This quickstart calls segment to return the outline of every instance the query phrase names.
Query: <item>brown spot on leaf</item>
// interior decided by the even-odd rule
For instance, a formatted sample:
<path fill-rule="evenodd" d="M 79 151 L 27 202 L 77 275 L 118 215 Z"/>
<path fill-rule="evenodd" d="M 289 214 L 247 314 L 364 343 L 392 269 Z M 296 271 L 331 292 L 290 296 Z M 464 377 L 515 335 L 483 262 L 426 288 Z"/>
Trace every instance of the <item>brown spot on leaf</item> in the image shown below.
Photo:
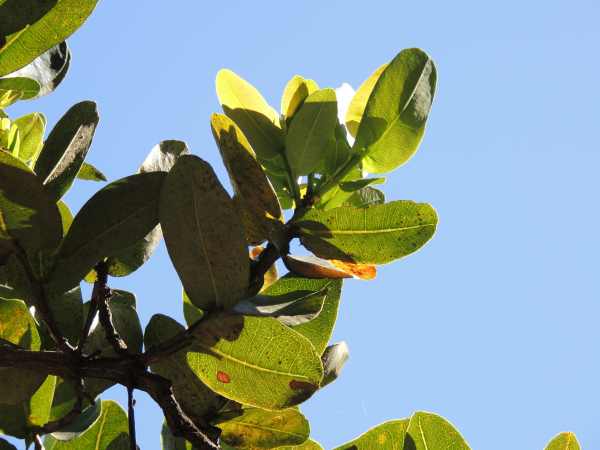
<path fill-rule="evenodd" d="M 339 260 L 329 260 L 333 265 L 343 271 L 356 277 L 363 280 L 373 280 L 376 276 L 377 270 L 375 265 L 352 263 Z"/>
<path fill-rule="evenodd" d="M 297 404 L 301 403 L 311 397 L 313 393 L 317 390 L 318 386 L 304 381 L 294 380 L 289 382 L 290 388 L 295 391 L 295 395 L 290 399 L 289 406 L 297 405 Z"/>
<path fill-rule="evenodd" d="M 231 379 L 229 375 L 227 373 L 220 371 L 217 372 L 217 380 L 223 383 L 230 383 Z"/>

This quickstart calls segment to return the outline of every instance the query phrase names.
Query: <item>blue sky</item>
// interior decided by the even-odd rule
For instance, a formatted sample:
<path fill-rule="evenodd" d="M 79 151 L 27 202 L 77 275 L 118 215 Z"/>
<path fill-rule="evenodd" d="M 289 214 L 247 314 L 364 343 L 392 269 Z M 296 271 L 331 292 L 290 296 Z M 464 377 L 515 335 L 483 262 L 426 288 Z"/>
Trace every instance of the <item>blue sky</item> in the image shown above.
<path fill-rule="evenodd" d="M 89 158 L 113 180 L 134 172 L 152 146 L 163 139 L 185 139 L 194 153 L 214 164 L 222 180 L 227 180 L 210 132 L 209 114 L 219 109 L 214 90 L 214 77 L 219 68 L 229 67 L 256 85 L 276 108 L 285 83 L 296 73 L 315 79 L 323 86 L 335 87 L 346 81 L 356 87 L 377 67 L 405 47 L 422 47 L 435 59 L 438 70 L 438 89 L 425 138 L 415 158 L 388 177 L 387 198 L 432 202 L 440 217 L 438 232 L 429 245 L 415 255 L 381 268 L 376 282 L 346 282 L 335 338 L 348 341 L 352 356 L 339 380 L 302 406 L 311 421 L 313 437 L 329 449 L 348 440 L 385 419 L 404 417 L 419 409 L 437 412 L 452 420 L 475 450 L 541 449 L 557 431 L 574 430 L 585 449 L 600 448 L 600 326 L 600 288 L 598 268 L 600 214 L 598 205 L 600 154 L 598 146 L 600 10 L 598 1 L 406 2 L 399 1 L 207 2 L 146 0 L 142 2 L 104 1 L 71 42 L 73 60 L 68 78 L 54 94 L 37 102 L 15 105 L 12 114 L 43 110 L 52 125 L 74 102 L 88 98 L 98 102 L 102 120 Z M 128 279 L 114 281 L 113 286 L 135 290 L 143 323 L 156 311 L 181 317 L 180 284 L 162 246 L 147 265 Z M 157 449 L 162 415 L 146 396 L 137 394 L 138 435 L 141 449 Z M 68 199 L 75 210 L 100 186 L 81 181 Z M 124 401 L 123 390 L 111 389 L 106 396 Z"/>

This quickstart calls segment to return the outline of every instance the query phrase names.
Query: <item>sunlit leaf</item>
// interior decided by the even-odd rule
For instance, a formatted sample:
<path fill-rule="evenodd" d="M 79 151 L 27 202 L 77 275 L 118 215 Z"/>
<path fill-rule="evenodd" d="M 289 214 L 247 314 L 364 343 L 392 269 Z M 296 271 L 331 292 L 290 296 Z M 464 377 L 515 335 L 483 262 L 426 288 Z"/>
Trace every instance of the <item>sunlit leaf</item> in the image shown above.
<path fill-rule="evenodd" d="M 168 251 L 185 289 L 193 304 L 202 309 L 226 308 L 236 303 L 245 295 L 249 281 L 249 259 L 242 225 L 229 196 L 219 182 L 210 165 L 196 156 L 184 155 L 177 162 L 167 176 L 160 198 L 160 220 Z"/>
<path fill-rule="evenodd" d="M 32 113 L 19 118 L 14 121 L 19 130 L 20 138 L 21 142 L 19 147 L 18 158 L 24 162 L 27 162 L 31 168 L 43 146 L 43 142 L 46 124 L 46 119 L 44 115 L 40 113 Z"/>
<path fill-rule="evenodd" d="M 44 441 L 45 450 L 98 450 L 102 449 L 119 450 L 130 450 L 129 436 L 128 431 L 128 420 L 125 412 L 115 401 L 102 401 L 101 408 L 101 413 L 94 423 L 84 432 L 74 439 L 66 441 L 61 441 L 48 434 Z"/>
<path fill-rule="evenodd" d="M 470 450 L 465 440 L 453 426 L 447 420 L 440 416 L 435 414 L 424 412 L 416 412 L 411 417 L 406 430 L 405 445 L 404 449 L 425 450 L 450 449 L 457 450 Z"/>
<path fill-rule="evenodd" d="M 353 148 L 363 155 L 362 161 L 363 167 L 367 172 L 374 173 L 389 172 L 404 163 L 416 152 L 425 130 L 425 125 L 434 96 L 436 80 L 436 70 L 433 62 L 426 53 L 418 49 L 407 49 L 399 53 L 382 72 L 367 102 L 357 133 Z"/>
<path fill-rule="evenodd" d="M 384 264 L 413 253 L 425 244 L 434 234 L 437 223 L 437 214 L 430 205 L 408 201 L 396 201 L 364 208 L 342 207 L 326 211 L 311 210 L 297 222 L 302 242 L 310 251 L 323 258 L 366 264 Z"/>
<path fill-rule="evenodd" d="M 548 444 L 544 450 L 580 450 L 580 446 L 574 433 L 570 432 L 564 432 L 555 436 Z"/>
<path fill-rule="evenodd" d="M 211 125 L 212 131 L 239 202 L 239 207 L 247 238 L 250 244 L 256 245 L 278 233 L 283 233 L 283 217 L 279 202 L 271 184 L 257 160 L 254 152 L 245 136 L 232 120 L 226 116 L 214 113 L 211 117 Z"/>
<path fill-rule="evenodd" d="M 330 261 L 312 256 L 295 256 L 287 255 L 282 258 L 287 269 L 294 274 L 309 278 L 329 278 L 333 279 L 346 278 L 350 278 L 353 276 L 346 271 L 345 271 L 333 265 Z"/>
<path fill-rule="evenodd" d="M 68 441 L 76 438 L 87 431 L 98 418 L 102 412 L 102 403 L 99 398 L 94 404 L 90 405 L 82 411 L 82 413 L 73 421 L 59 431 L 51 434 L 53 438 L 59 441 Z"/>
<path fill-rule="evenodd" d="M 356 92 L 349 105 L 345 119 L 345 124 L 348 131 L 355 138 L 368 100 L 382 72 L 389 65 L 386 63 L 381 66 L 363 82 Z"/>
<path fill-rule="evenodd" d="M 222 412 L 211 422 L 222 430 L 221 440 L 227 444 L 237 448 L 272 448 L 284 446 L 301 444 L 307 440 L 310 430 L 308 422 L 297 408 L 290 408 L 280 411 L 269 411 L 252 407 L 238 406 Z"/>
<path fill-rule="evenodd" d="M 323 157 L 328 147 L 334 139 L 335 128 L 337 123 L 337 106 L 335 92 L 331 89 L 325 89 L 314 92 L 306 99 L 296 114 L 289 128 L 285 141 L 286 147 L 285 151 L 294 176 L 306 175 L 314 171 Z"/>
<path fill-rule="evenodd" d="M 272 318 L 245 317 L 238 315 L 220 313 L 202 321 L 195 331 L 193 345 L 188 348 L 187 360 L 191 368 L 203 382 L 216 392 L 227 398 L 248 405 L 271 410 L 284 409 L 302 402 L 311 396 L 319 386 L 323 373 L 320 359 L 310 342 L 302 336 Z"/>
<path fill-rule="evenodd" d="M 102 182 L 108 181 L 107 180 L 106 176 L 98 169 L 92 165 L 88 163 L 84 162 L 81 167 L 77 175 L 78 180 L 79 179 L 91 181 Z"/>
<path fill-rule="evenodd" d="M 16 77 L 14 78 L 0 78 L 0 108 L 4 108 L 14 103 L 19 100 L 24 100 L 33 98 L 40 92 L 40 85 L 34 80 L 22 77 Z"/>
<path fill-rule="evenodd" d="M 224 69 L 217 74 L 216 81 L 217 95 L 225 113 L 229 117 L 238 125 L 248 139 L 253 149 L 260 159 L 269 159 L 282 152 L 284 143 L 283 133 L 279 125 L 279 115 L 265 100 L 259 92 L 249 83 L 230 70 Z"/>
<path fill-rule="evenodd" d="M 57 0 L 41 3 L 36 0 L 6 0 L 0 3 L 0 55 L 0 77 L 23 67 L 50 48 L 62 42 L 82 25 L 95 8 L 97 0 Z"/>
<path fill-rule="evenodd" d="M 368 186 L 354 192 L 345 202 L 343 206 L 366 207 L 385 203 L 385 194 L 381 191 L 377 189 Z"/>
<path fill-rule="evenodd" d="M 308 96 L 319 89 L 317 85 L 313 80 L 307 80 L 296 74 L 285 86 L 281 101 L 281 114 L 289 121 Z"/>
<path fill-rule="evenodd" d="M 407 430 L 409 423 L 409 419 L 387 421 L 369 430 L 357 438 L 339 447 L 334 450 L 378 450 L 382 449 L 397 450 L 417 450 L 414 446 L 409 446 L 405 445 L 405 439 Z M 450 449 L 455 450 L 455 447 L 430 447 L 429 450 L 435 450 Z"/>

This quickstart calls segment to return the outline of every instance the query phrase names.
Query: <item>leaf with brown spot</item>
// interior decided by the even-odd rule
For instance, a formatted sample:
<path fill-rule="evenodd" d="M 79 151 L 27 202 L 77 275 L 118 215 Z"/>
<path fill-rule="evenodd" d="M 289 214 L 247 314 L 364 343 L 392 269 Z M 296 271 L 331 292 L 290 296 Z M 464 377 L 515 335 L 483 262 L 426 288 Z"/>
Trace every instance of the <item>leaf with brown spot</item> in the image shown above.
<path fill-rule="evenodd" d="M 375 278 L 377 273 L 376 265 L 364 264 L 360 264 L 352 263 L 344 261 L 336 260 L 330 260 L 331 264 L 336 267 L 349 274 L 357 278 L 365 280 L 371 280 Z"/>
<path fill-rule="evenodd" d="M 191 155 L 182 155 L 167 176 L 160 196 L 159 217 L 169 254 L 186 292 L 193 304 L 204 310 L 231 307 L 246 295 L 250 276 L 250 264 L 242 224 L 229 196 L 218 180 L 210 165 L 198 157 Z"/>
<path fill-rule="evenodd" d="M 352 278 L 352 275 L 346 271 L 337 267 L 327 260 L 312 256 L 296 256 L 284 255 L 282 259 L 286 267 L 290 272 L 309 278 L 329 278 L 333 279 Z"/>

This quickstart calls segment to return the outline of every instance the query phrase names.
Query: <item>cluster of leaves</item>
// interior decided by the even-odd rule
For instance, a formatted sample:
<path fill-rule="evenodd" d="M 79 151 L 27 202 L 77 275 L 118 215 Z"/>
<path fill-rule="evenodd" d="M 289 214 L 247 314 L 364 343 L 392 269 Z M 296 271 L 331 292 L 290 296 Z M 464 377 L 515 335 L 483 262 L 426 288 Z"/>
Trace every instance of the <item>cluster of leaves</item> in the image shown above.
<path fill-rule="evenodd" d="M 224 113 L 211 116 L 211 128 L 235 193 L 231 198 L 208 163 L 190 153 L 183 141 L 164 141 L 153 148 L 136 173 L 108 184 L 91 197 L 74 217 L 63 198 L 76 179 L 107 181 L 100 171 L 85 161 L 99 118 L 94 102 L 78 102 L 56 123 L 46 138 L 44 116 L 37 112 L 12 121 L 3 110 L 16 101 L 35 98 L 53 91 L 66 75 L 71 59 L 65 39 L 79 27 L 96 6 L 92 0 L 0 0 L 0 372 L 0 431 L 42 449 L 136 449 L 133 392 L 137 388 L 150 394 L 165 413 L 162 449 L 321 449 L 310 437 L 310 425 L 297 406 L 336 379 L 349 355 L 345 342 L 328 344 L 336 321 L 343 278 L 373 279 L 378 266 L 406 256 L 421 248 L 434 234 L 438 218 L 432 206 L 403 200 L 386 202 L 383 192 L 373 187 L 386 181 L 381 176 L 404 164 L 418 150 L 434 95 L 437 71 L 430 57 L 419 49 L 406 49 L 374 72 L 354 94 L 347 111 L 339 111 L 336 92 L 296 75 L 285 87 L 278 114 L 253 86 L 228 69 L 217 74 L 217 93 Z M 136 313 L 136 295 L 109 287 L 109 278 L 127 276 L 146 263 L 163 236 L 172 262 L 182 284 L 182 304 L 186 327 L 166 315 L 154 315 L 144 330 Z M 464 439 L 445 419 L 419 411 L 408 419 L 386 422 L 337 449 L 401 448 L 406 449 L 469 449 Z M 101 401 L 98 396 L 115 383 L 126 387 L 129 394 L 128 413 L 113 401 Z M 571 434 L 558 435 L 547 448 L 579 448 Z M 290 242 L 297 238 L 314 256 L 290 255 Z M 80 283 L 93 283 L 91 300 L 83 302 Z M 280 258 L 289 272 L 280 278 L 274 265 Z M 0 448 L 15 448 L 0 438 Z"/>

